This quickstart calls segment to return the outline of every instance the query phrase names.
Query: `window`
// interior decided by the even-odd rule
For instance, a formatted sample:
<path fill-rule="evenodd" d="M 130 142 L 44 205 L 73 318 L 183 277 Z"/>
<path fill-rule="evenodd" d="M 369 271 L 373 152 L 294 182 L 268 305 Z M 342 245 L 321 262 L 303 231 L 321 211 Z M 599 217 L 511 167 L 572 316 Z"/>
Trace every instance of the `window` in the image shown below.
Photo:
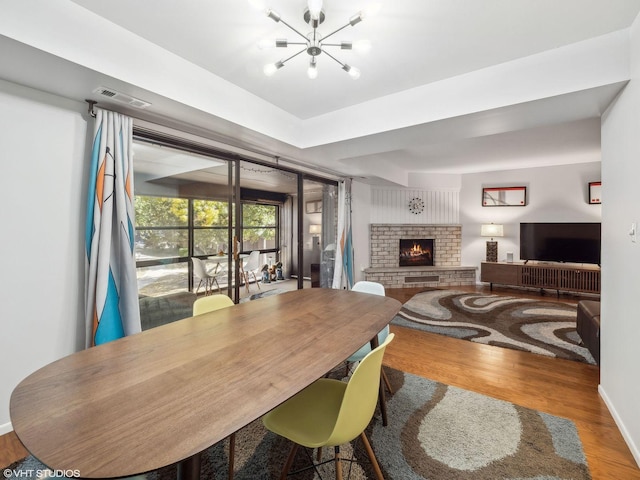
<path fill-rule="evenodd" d="M 137 195 L 135 199 L 136 221 L 136 235 L 135 252 L 137 263 L 137 275 L 139 292 L 143 295 L 161 295 L 188 290 L 191 270 L 189 259 L 193 256 L 213 256 L 221 252 L 228 253 L 230 247 L 228 238 L 230 215 L 228 203 L 224 201 Z M 277 252 L 279 248 L 279 206 L 256 203 L 247 203 L 242 205 L 243 214 L 242 251 L 261 250 L 265 252 Z"/>
<path fill-rule="evenodd" d="M 229 214 L 228 203 L 224 202 L 205 200 L 193 200 L 194 250 L 194 256 L 205 255 L 216 255 L 221 252 L 228 253 L 228 232 Z"/>
<path fill-rule="evenodd" d="M 136 222 L 135 255 L 138 266 L 137 271 L 138 290 L 140 294 L 149 296 L 179 292 L 188 289 L 189 274 L 187 263 L 175 263 L 179 259 L 188 255 L 189 249 L 189 237 L 188 218 L 189 204 L 187 199 L 165 197 L 135 196 Z"/>
<path fill-rule="evenodd" d="M 136 260 L 154 260 L 179 257 L 184 257 L 188 255 L 188 200 L 177 198 L 136 196 L 135 200 L 136 222 Z"/>
<path fill-rule="evenodd" d="M 278 251 L 278 208 L 276 205 L 254 204 L 243 204 L 242 209 L 243 226 L 242 233 L 242 250 L 246 252 L 254 250 L 264 250 Z"/>

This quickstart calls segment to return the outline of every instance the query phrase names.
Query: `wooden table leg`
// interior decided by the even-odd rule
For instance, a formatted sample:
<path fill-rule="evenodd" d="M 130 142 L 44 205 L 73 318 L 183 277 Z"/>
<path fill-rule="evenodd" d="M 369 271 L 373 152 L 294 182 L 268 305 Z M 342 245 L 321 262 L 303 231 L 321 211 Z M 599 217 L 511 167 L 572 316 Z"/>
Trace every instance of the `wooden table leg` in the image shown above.
<path fill-rule="evenodd" d="M 200 480 L 201 462 L 201 453 L 198 453 L 182 461 L 177 464 L 177 480 Z"/>
<path fill-rule="evenodd" d="M 379 399 L 378 399 L 380 407 L 383 425 L 384 426 L 388 425 L 387 415 L 386 402 L 383 379 L 381 375 L 379 390 Z"/>
<path fill-rule="evenodd" d="M 386 405 L 386 401 L 382 373 L 381 369 L 381 374 L 379 390 L 379 397 L 378 401 L 380 408 L 383 423 L 383 427 L 388 425 Z M 370 340 L 371 351 L 379 346 L 378 336 L 376 335 Z"/>

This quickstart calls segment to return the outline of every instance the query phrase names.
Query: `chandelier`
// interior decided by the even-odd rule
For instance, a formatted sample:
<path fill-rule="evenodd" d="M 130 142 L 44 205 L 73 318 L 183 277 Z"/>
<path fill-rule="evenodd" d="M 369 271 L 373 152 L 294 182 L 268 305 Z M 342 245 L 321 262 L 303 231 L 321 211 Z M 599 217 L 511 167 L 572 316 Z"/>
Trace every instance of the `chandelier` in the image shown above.
<path fill-rule="evenodd" d="M 348 41 L 342 41 L 338 43 L 327 43 L 328 39 L 345 28 L 357 25 L 367 16 L 371 15 L 379 9 L 379 4 L 359 12 L 351 17 L 347 23 L 325 36 L 319 32 L 318 27 L 325 21 L 325 13 L 322 7 L 322 0 L 308 0 L 307 7 L 302 15 L 304 20 L 313 30 L 306 35 L 288 23 L 276 12 L 272 9 L 266 9 L 266 15 L 277 23 L 281 23 L 301 37 L 302 41 L 290 41 L 286 39 L 279 38 L 275 40 L 275 48 L 286 48 L 290 46 L 303 46 L 303 48 L 292 55 L 273 63 L 267 64 L 264 68 L 264 73 L 268 76 L 272 75 L 289 61 L 305 52 L 310 56 L 307 74 L 310 79 L 316 79 L 318 74 L 317 58 L 323 53 L 337 63 L 354 79 L 359 79 L 360 73 L 358 68 L 342 62 L 327 50 L 328 47 L 340 48 L 342 50 L 348 50 L 357 49 L 366 52 L 370 46 L 366 41 L 355 43 Z M 266 46 L 273 46 L 273 42 L 269 42 Z"/>

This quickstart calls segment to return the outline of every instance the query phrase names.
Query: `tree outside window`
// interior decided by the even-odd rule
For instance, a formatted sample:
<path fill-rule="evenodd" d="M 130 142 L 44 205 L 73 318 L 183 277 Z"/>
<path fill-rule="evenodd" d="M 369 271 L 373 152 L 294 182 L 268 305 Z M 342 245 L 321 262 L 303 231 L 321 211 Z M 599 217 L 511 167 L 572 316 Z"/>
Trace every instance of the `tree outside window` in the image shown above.
<path fill-rule="evenodd" d="M 228 253 L 228 232 L 229 214 L 228 203 L 219 201 L 201 200 L 193 200 L 194 250 L 194 255 L 216 255 L 220 253 Z"/>
<path fill-rule="evenodd" d="M 188 286 L 190 271 L 189 256 L 211 256 L 229 252 L 229 223 L 233 216 L 226 201 L 137 195 L 135 199 L 136 223 L 135 254 L 139 263 L 137 270 L 139 289 L 142 294 L 159 294 L 186 290 Z M 278 251 L 278 205 L 252 204 L 242 204 L 243 216 L 242 251 L 260 250 Z"/>
<path fill-rule="evenodd" d="M 186 256 L 188 251 L 188 199 L 160 197 L 136 196 L 135 200 L 136 220 L 136 235 L 135 239 L 136 245 L 135 251 L 137 260 L 149 260 L 163 258 Z"/>
<path fill-rule="evenodd" d="M 246 252 L 254 250 L 270 250 L 277 249 L 276 241 L 277 237 L 278 207 L 274 205 L 254 204 L 243 204 L 242 211 L 243 220 L 242 241 L 242 250 Z"/>

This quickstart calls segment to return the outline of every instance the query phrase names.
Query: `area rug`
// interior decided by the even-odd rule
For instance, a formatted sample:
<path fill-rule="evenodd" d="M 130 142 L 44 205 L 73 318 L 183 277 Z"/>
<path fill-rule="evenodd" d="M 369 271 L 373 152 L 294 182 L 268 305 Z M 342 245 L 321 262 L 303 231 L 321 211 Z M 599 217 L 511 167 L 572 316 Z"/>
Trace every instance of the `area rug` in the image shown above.
<path fill-rule="evenodd" d="M 513 404 L 388 368 L 386 371 L 395 392 L 387 398 L 388 426 L 384 427 L 376 414 L 367 432 L 386 480 L 440 480 L 445 479 L 492 480 L 507 479 L 582 480 L 591 478 L 577 430 L 572 421 L 521 407 Z M 278 478 L 290 448 L 289 442 L 265 430 L 259 419 L 236 434 L 235 480 L 269 480 Z M 343 457 L 354 459 L 354 463 L 344 462 L 344 479 L 365 480 L 376 478 L 360 440 L 342 448 Z M 222 441 L 203 453 L 202 479 L 226 479 L 228 441 Z M 316 471 L 308 470 L 290 478 L 303 480 L 334 479 L 333 462 Z M 21 478 L 21 471 L 44 469 L 32 456 L 10 469 L 7 478 Z M 168 467 L 146 475 L 147 480 L 175 480 L 176 467 Z M 293 469 L 309 466 L 311 452 L 300 448 Z M 324 449 L 325 458 L 332 454 L 332 449 Z"/>
<path fill-rule="evenodd" d="M 248 297 L 241 298 L 239 303 L 243 303 L 245 302 L 267 297 L 280 294 L 285 292 L 288 290 L 284 290 L 275 288 L 270 290 L 262 291 L 253 294 Z"/>
<path fill-rule="evenodd" d="M 588 349 L 580 345 L 580 338 L 576 331 L 577 305 L 516 297 L 435 289 L 418 293 L 405 303 L 396 317 L 392 320 L 393 324 L 485 344 L 530 352 L 543 355 L 594 364 L 594 360 Z"/>

